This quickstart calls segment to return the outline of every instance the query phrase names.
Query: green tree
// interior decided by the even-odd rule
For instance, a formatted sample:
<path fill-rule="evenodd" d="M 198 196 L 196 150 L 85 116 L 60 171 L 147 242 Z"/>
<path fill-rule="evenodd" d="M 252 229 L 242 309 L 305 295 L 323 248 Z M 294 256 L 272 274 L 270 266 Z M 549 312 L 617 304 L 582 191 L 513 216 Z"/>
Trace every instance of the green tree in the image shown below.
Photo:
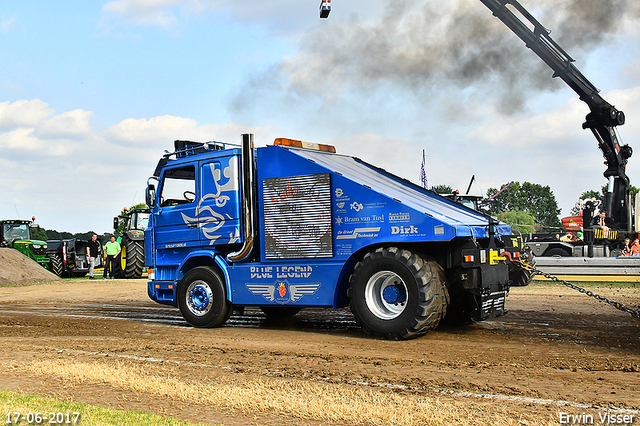
<path fill-rule="evenodd" d="M 31 239 L 43 241 L 47 241 L 47 236 L 46 231 L 39 226 L 35 227 L 30 228 Z"/>
<path fill-rule="evenodd" d="M 530 213 L 535 219 L 537 225 L 553 228 L 561 228 L 561 222 L 558 216 L 561 211 L 557 204 L 555 196 L 549 186 L 543 186 L 536 184 L 525 182 L 522 185 L 518 182 L 514 182 L 508 185 L 503 185 L 500 189 L 490 188 L 487 192 L 487 198 L 496 197 L 488 203 L 491 214 L 499 215 L 503 212 L 517 211 Z M 503 191 L 496 196 L 501 189 Z"/>
<path fill-rule="evenodd" d="M 444 194 L 453 194 L 454 192 L 453 188 L 451 187 L 452 186 L 440 184 L 442 185 L 437 185 L 433 187 L 433 189 L 436 193 L 441 195 Z"/>
<path fill-rule="evenodd" d="M 526 211 L 512 210 L 513 211 L 504 212 L 501 216 L 500 214 L 500 219 L 506 223 L 512 226 L 512 228 L 522 233 L 536 233 L 536 218 L 530 213 Z"/>

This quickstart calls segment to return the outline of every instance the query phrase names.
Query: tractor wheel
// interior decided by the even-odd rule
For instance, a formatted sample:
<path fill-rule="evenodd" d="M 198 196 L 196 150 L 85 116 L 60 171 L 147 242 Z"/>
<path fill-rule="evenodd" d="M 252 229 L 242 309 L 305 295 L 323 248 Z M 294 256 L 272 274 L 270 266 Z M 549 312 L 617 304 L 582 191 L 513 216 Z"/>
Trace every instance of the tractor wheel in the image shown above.
<path fill-rule="evenodd" d="M 61 258 L 56 254 L 51 254 L 49 255 L 50 261 L 50 271 L 56 275 L 61 277 L 63 273 L 63 263 Z"/>
<path fill-rule="evenodd" d="M 514 277 L 511 285 L 515 287 L 528 286 L 531 282 L 535 276 L 534 272 L 530 269 L 534 269 L 536 264 L 536 257 L 532 255 L 526 260 L 526 264 L 528 267 L 513 273 Z M 510 276 L 511 279 L 511 273 Z"/>
<path fill-rule="evenodd" d="M 121 251 L 119 257 L 116 261 L 118 266 L 117 276 L 120 278 L 134 279 L 141 278 L 144 265 L 144 245 L 143 241 L 136 241 L 131 239 L 126 235 L 122 237 L 121 244 Z"/>
<path fill-rule="evenodd" d="M 188 272 L 180 282 L 177 291 L 178 306 L 184 318 L 187 322 L 195 327 L 216 327 L 222 325 L 229 317 L 231 313 L 231 303 L 227 300 L 225 283 L 215 271 L 208 267 L 196 267 Z"/>
<path fill-rule="evenodd" d="M 277 320 L 289 318 L 295 316 L 299 311 L 300 313 L 301 308 L 293 307 L 271 306 L 264 306 L 260 308 L 269 320 Z"/>
<path fill-rule="evenodd" d="M 355 267 L 351 277 L 349 294 L 350 306 L 356 320 L 365 331 L 377 337 L 393 340 L 407 339 L 422 335 L 436 328 L 445 315 L 449 301 L 449 297 L 443 269 L 433 258 L 395 247 L 386 247 L 366 254 L 362 260 Z"/>

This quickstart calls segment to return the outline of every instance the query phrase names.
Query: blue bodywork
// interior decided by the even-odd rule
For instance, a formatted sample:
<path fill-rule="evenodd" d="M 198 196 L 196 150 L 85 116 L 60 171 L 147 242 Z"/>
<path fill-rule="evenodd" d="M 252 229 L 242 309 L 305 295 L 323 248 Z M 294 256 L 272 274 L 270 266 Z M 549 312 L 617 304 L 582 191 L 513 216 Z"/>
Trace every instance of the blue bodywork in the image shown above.
<path fill-rule="evenodd" d="M 184 274 L 194 267 L 206 265 L 219 269 L 225 277 L 228 300 L 235 305 L 283 305 L 337 307 L 347 306 L 348 279 L 355 265 L 365 253 L 381 246 L 397 245 L 414 247 L 446 263 L 456 262 L 452 247 L 462 247 L 470 241 L 489 241 L 488 217 L 444 198 L 353 157 L 318 151 L 277 146 L 256 148 L 255 171 L 256 192 L 254 206 L 257 218 L 255 244 L 250 258 L 243 262 L 230 263 L 225 256 L 243 243 L 241 165 L 240 149 L 208 151 L 168 161 L 158 167 L 158 198 L 145 233 L 146 265 L 154 270 L 148 289 L 149 296 L 157 302 L 177 305 L 176 291 Z M 184 181 L 193 180 L 194 195 L 188 194 L 175 205 L 163 199 L 163 187 L 171 177 Z M 511 235 L 511 227 L 499 223 L 494 229 L 497 239 Z M 506 284 L 506 276 L 499 283 Z"/>

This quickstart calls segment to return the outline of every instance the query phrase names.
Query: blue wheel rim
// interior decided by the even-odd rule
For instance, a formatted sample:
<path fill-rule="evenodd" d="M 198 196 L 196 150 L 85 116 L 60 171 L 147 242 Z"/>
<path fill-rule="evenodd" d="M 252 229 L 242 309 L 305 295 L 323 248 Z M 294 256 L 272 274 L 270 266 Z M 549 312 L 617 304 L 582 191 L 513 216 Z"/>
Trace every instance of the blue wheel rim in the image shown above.
<path fill-rule="evenodd" d="M 211 287 L 205 281 L 197 280 L 190 284 L 186 291 L 187 292 L 186 303 L 189 312 L 196 316 L 204 316 L 209 312 L 213 304 L 213 297 Z"/>

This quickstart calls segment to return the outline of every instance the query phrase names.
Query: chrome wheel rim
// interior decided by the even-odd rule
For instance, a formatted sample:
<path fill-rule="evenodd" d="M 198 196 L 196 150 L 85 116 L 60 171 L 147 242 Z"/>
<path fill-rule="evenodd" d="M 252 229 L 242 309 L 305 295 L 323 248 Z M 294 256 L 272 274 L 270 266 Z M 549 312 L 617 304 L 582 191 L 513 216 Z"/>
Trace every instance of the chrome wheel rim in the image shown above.
<path fill-rule="evenodd" d="M 211 287 L 205 281 L 197 280 L 192 282 L 187 289 L 187 307 L 192 314 L 196 316 L 205 316 L 210 310 L 213 303 L 213 297 Z"/>
<path fill-rule="evenodd" d="M 377 317 L 384 320 L 391 320 L 396 318 L 401 315 L 406 306 L 407 292 L 407 286 L 400 276 L 393 272 L 389 271 L 380 271 L 370 277 L 365 288 L 365 302 L 371 312 Z"/>

